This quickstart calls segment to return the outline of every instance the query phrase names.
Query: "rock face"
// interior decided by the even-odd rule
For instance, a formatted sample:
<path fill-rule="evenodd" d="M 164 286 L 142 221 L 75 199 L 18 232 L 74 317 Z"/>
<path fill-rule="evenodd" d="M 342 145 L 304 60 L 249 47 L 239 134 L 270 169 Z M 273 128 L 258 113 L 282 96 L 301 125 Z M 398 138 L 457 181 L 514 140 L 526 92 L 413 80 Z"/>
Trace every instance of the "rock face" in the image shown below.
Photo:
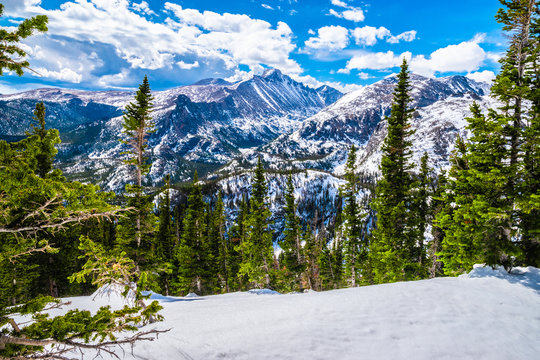
<path fill-rule="evenodd" d="M 329 87 L 313 89 L 295 81 L 274 68 L 242 82 L 230 83 L 221 79 L 206 79 L 191 85 L 154 93 L 154 116 L 156 131 L 150 138 L 152 165 L 149 182 L 158 182 L 165 173 L 171 173 L 176 180 L 188 179 L 196 168 L 207 172 L 225 164 L 240 154 L 243 148 L 261 146 L 281 135 L 296 130 L 304 119 L 315 114 L 342 96 L 341 92 Z M 128 179 L 128 170 L 121 165 L 122 145 L 117 141 L 121 134 L 122 110 L 128 102 L 132 101 L 134 93 L 118 91 L 96 92 L 53 89 L 40 89 L 13 95 L 0 96 L 0 138 L 12 140 L 20 138 L 29 127 L 36 101 L 44 101 L 46 105 L 48 126 L 59 129 L 63 141 L 58 159 L 60 165 L 65 172 L 77 179 L 99 181 L 105 189 L 119 190 Z"/>

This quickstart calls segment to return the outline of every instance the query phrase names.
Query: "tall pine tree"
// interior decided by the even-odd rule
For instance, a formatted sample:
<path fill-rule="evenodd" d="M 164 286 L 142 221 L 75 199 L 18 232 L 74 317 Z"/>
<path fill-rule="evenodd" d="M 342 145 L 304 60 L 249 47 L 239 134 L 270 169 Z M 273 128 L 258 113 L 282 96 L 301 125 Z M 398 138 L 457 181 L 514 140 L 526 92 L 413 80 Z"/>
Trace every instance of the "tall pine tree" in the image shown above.
<path fill-rule="evenodd" d="M 409 210 L 410 202 L 411 177 L 409 173 L 412 167 L 410 163 L 411 151 L 411 142 L 410 137 L 413 133 L 410 128 L 409 121 L 412 111 L 409 105 L 411 98 L 409 94 L 410 89 L 408 67 L 407 60 L 403 60 L 400 72 L 397 77 L 398 81 L 394 91 L 391 113 L 387 118 L 388 126 L 388 132 L 382 147 L 383 154 L 380 168 L 382 177 L 377 184 L 373 206 L 377 213 L 376 227 L 373 232 L 373 242 L 371 248 L 371 260 L 374 278 L 375 282 L 388 282 L 413 279 L 416 277 L 416 266 L 414 258 L 415 239 L 411 230 L 411 219 Z"/>

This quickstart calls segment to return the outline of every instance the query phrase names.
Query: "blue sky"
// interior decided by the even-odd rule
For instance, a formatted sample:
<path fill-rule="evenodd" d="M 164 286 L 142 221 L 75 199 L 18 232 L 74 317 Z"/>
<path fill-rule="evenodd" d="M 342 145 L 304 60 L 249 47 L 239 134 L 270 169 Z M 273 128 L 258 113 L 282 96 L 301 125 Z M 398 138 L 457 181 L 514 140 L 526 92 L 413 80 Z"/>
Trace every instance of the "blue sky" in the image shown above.
<path fill-rule="evenodd" d="M 28 72 L 21 78 L 7 73 L 0 81 L 0 92 L 5 93 L 46 86 L 87 89 L 131 89 L 138 85 L 145 74 L 149 76 L 152 88 L 158 90 L 192 83 L 203 78 L 218 77 L 236 81 L 262 72 L 265 68 L 274 67 L 313 87 L 329 84 L 345 92 L 376 81 L 396 71 L 403 57 L 409 60 L 412 71 L 434 77 L 461 74 L 480 80 L 490 80 L 498 70 L 497 61 L 505 51 L 505 39 L 494 17 L 499 5 L 497 0 L 410 1 L 390 0 L 233 0 L 178 0 L 162 1 L 146 0 L 0 0 L 5 6 L 5 13 L 0 22 L 3 27 L 12 26 L 23 18 L 43 13 L 49 17 L 49 32 L 27 39 L 24 44 L 30 63 L 39 75 Z"/>

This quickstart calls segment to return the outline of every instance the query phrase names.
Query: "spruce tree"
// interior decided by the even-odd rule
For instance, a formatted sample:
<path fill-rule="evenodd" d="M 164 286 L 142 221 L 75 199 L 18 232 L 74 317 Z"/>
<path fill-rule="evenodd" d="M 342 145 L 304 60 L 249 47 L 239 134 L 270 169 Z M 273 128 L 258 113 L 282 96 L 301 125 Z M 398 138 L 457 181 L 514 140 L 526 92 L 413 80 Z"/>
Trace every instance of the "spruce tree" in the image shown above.
<path fill-rule="evenodd" d="M 209 257 L 209 246 L 206 235 L 207 233 L 207 207 L 204 201 L 201 188 L 199 181 L 197 171 L 194 175 L 192 189 L 188 198 L 188 203 L 183 221 L 183 230 L 181 236 L 180 244 L 176 247 L 175 256 L 179 265 L 177 278 L 175 284 L 176 291 L 185 295 L 189 292 L 195 292 L 200 295 L 211 291 L 208 279 Z"/>
<path fill-rule="evenodd" d="M 159 267 L 163 268 L 164 270 L 160 277 L 160 286 L 162 290 L 167 295 L 169 294 L 170 284 L 170 274 L 173 261 L 173 246 L 174 244 L 172 228 L 171 206 L 170 191 L 170 175 L 166 175 L 164 179 L 164 185 L 162 188 L 159 205 L 159 220 L 156 241 L 156 254 L 159 259 Z"/>
<path fill-rule="evenodd" d="M 156 248 L 152 242 L 152 236 L 156 219 L 152 211 L 153 205 L 150 197 L 143 189 L 143 177 L 149 172 L 150 166 L 147 155 L 149 134 L 154 131 L 154 125 L 151 117 L 152 103 L 153 98 L 146 75 L 135 96 L 135 101 L 127 105 L 123 117 L 123 138 L 121 142 L 127 145 L 129 149 L 124 153 L 129 156 L 125 163 L 131 166 L 135 180 L 135 184 L 126 184 L 126 196 L 128 200 L 128 206 L 135 210 L 129 218 L 122 221 L 119 228 L 118 234 L 120 242 L 120 246 L 127 250 L 135 249 L 134 257 L 138 264 L 152 262 L 156 254 L 151 250 Z"/>
<path fill-rule="evenodd" d="M 344 251 L 345 275 L 352 287 L 357 286 L 362 274 L 366 260 L 367 252 L 367 245 L 366 240 L 360 207 L 357 200 L 357 196 L 359 189 L 359 179 L 355 172 L 356 168 L 356 147 L 352 144 L 345 167 L 345 177 L 346 183 L 341 189 L 342 195 L 345 205 L 343 210 L 344 232 Z"/>
<path fill-rule="evenodd" d="M 416 240 L 411 230 L 411 218 L 409 210 L 411 203 L 411 177 L 409 173 L 412 167 L 410 163 L 411 151 L 411 142 L 410 137 L 413 133 L 410 128 L 409 121 L 413 110 L 409 106 L 411 99 L 410 92 L 408 65 L 404 59 L 400 72 L 397 77 L 398 81 L 394 90 L 391 114 L 387 117 L 388 127 L 388 133 L 381 148 L 383 153 L 380 168 L 383 177 L 378 181 L 373 206 L 377 213 L 376 227 L 373 231 L 373 242 L 371 246 L 371 262 L 373 271 L 374 281 L 378 283 L 414 279 L 417 275 L 417 261 L 414 257 Z"/>
<path fill-rule="evenodd" d="M 292 174 L 289 174 L 286 185 L 285 200 L 285 222 L 284 237 L 280 244 L 280 245 L 283 250 L 283 260 L 280 262 L 285 266 L 287 275 L 291 278 L 292 282 L 296 284 L 296 290 L 301 291 L 302 289 L 302 282 L 301 275 L 304 269 L 304 261 L 302 251 L 300 236 L 300 227 L 295 198 L 295 190 L 292 178 Z"/>
<path fill-rule="evenodd" d="M 430 187 L 431 180 L 430 173 L 430 169 L 428 165 L 428 155 L 426 151 L 421 159 L 419 173 L 417 174 L 416 179 L 413 183 L 412 192 L 412 203 L 411 216 L 414 220 L 413 237 L 417 240 L 414 245 L 415 249 L 413 258 L 416 258 L 419 264 L 418 270 L 418 274 L 421 278 L 426 276 L 428 267 L 426 247 L 424 243 L 425 238 L 425 234 L 428 224 L 431 219 L 430 211 L 428 203 L 431 196 Z"/>
<path fill-rule="evenodd" d="M 269 209 L 266 180 L 264 176 L 264 171 L 261 159 L 259 157 L 252 185 L 250 201 L 250 212 L 246 217 L 244 223 L 246 233 L 245 240 L 239 245 L 242 253 L 242 261 L 239 271 L 239 275 L 247 277 L 252 286 L 259 288 L 266 286 L 271 288 L 271 273 L 273 261 L 273 233 L 270 227 L 271 223 L 271 213 Z"/>

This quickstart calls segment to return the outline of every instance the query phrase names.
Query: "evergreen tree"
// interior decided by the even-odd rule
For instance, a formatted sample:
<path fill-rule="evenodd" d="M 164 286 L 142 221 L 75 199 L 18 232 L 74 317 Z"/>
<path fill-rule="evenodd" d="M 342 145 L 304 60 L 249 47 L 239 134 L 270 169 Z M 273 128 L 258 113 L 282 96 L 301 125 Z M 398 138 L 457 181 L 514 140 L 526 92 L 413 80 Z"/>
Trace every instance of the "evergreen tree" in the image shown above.
<path fill-rule="evenodd" d="M 506 192 L 509 167 L 505 163 L 509 153 L 503 133 L 504 119 L 491 110 L 487 118 L 476 103 L 471 106 L 472 117 L 467 119 L 472 136 L 467 144 L 458 143 L 457 149 L 461 152 L 455 160 L 449 174 L 449 182 L 452 189 L 453 207 L 451 213 L 444 212 L 438 216 L 438 224 L 446 234 L 442 244 L 441 258 L 446 274 L 454 274 L 470 270 L 477 263 L 485 263 L 491 265 L 500 264 L 503 257 L 511 253 L 511 235 L 508 230 L 510 226 L 511 203 Z"/>
<path fill-rule="evenodd" d="M 199 181 L 197 172 L 194 173 L 192 189 L 188 198 L 188 204 L 183 221 L 183 228 L 180 243 L 177 248 L 175 256 L 179 264 L 178 275 L 175 285 L 176 290 L 184 294 L 191 292 L 195 292 L 200 295 L 211 291 L 208 280 L 209 256 L 209 245 L 207 241 L 207 223 L 206 221 L 207 207 L 204 201 L 201 188 Z"/>
<path fill-rule="evenodd" d="M 216 257 L 217 261 L 217 272 L 219 280 L 220 288 L 226 292 L 231 292 L 231 274 L 234 270 L 231 262 L 231 258 L 233 254 L 233 249 L 226 235 L 226 224 L 225 207 L 223 201 L 221 192 L 219 192 L 212 219 L 212 225 L 214 234 L 213 237 L 217 240 L 216 242 L 218 246 Z"/>
<path fill-rule="evenodd" d="M 424 245 L 425 235 L 428 223 L 430 220 L 430 211 L 428 203 L 431 196 L 430 189 L 431 178 L 430 177 L 430 170 L 428 166 L 428 155 L 426 151 L 421 159 L 420 169 L 413 186 L 411 217 L 415 219 L 413 236 L 416 240 L 414 258 L 416 258 L 419 264 L 419 270 L 418 274 L 421 278 L 426 276 L 428 267 L 426 246 Z"/>
<path fill-rule="evenodd" d="M 428 253 L 429 259 L 429 277 L 433 278 L 444 274 L 441 261 L 439 261 L 439 254 L 442 249 L 442 244 L 445 234 L 443 230 L 437 223 L 436 221 L 433 221 L 431 235 L 432 233 L 432 240 L 429 245 L 429 249 Z M 446 203 L 450 199 L 444 197 L 447 192 L 447 181 L 445 172 L 443 171 L 438 177 L 433 194 L 430 209 L 431 217 L 434 219 L 447 215 L 450 210 L 449 204 L 454 201 Z"/>
<path fill-rule="evenodd" d="M 367 246 L 362 219 L 360 212 L 360 207 L 357 200 L 357 194 L 359 190 L 359 179 L 355 172 L 356 164 L 356 147 L 352 144 L 345 167 L 345 177 L 346 183 L 341 190 L 345 205 L 343 210 L 344 230 L 344 249 L 345 275 L 352 287 L 356 287 L 361 277 L 367 254 Z"/>
<path fill-rule="evenodd" d="M 166 295 L 169 295 L 170 281 L 170 276 L 173 260 L 173 239 L 171 210 L 170 189 L 170 175 L 166 175 L 164 179 L 164 185 L 162 189 L 159 206 L 159 221 L 156 241 L 157 255 L 160 259 L 160 265 L 164 270 L 160 277 L 160 286 Z"/>
<path fill-rule="evenodd" d="M 153 98 L 146 75 L 135 96 L 135 101 L 127 105 L 123 117 L 123 132 L 124 138 L 120 141 L 127 145 L 129 149 L 124 153 L 129 156 L 125 163 L 132 166 L 135 184 L 126 184 L 126 193 L 128 200 L 128 206 L 134 209 L 133 215 L 121 222 L 118 231 L 120 246 L 127 250 L 134 248 L 135 252 L 134 256 L 137 263 L 151 263 L 155 257 L 153 239 L 152 235 L 156 220 L 152 210 L 153 205 L 149 195 L 145 193 L 142 183 L 144 175 L 148 173 L 150 168 L 147 155 L 149 133 L 153 132 L 154 125 L 151 118 L 152 102 Z"/>
<path fill-rule="evenodd" d="M 240 276 L 246 276 L 253 286 L 258 287 L 271 287 L 271 273 L 273 261 L 273 235 L 270 225 L 270 219 L 271 215 L 268 204 L 267 191 L 267 187 L 261 158 L 259 157 L 251 190 L 250 205 L 250 213 L 246 216 L 244 224 L 246 233 L 245 240 L 239 245 L 243 256 L 239 271 Z"/>
<path fill-rule="evenodd" d="M 19 24 L 15 30 L 9 31 L 3 28 L 0 33 L 0 41 L 3 45 L 0 49 L 0 76 L 3 75 L 4 70 L 12 71 L 21 77 L 23 74 L 25 69 L 30 69 L 30 64 L 25 58 L 27 54 L 23 47 L 20 45 L 20 41 L 29 37 L 34 34 L 35 31 L 43 32 L 47 32 L 48 17 L 43 15 L 38 15 L 29 19 L 25 19 L 21 22 Z M 2 16 L 4 11 L 4 5 L 0 3 L 0 16 Z"/>
<path fill-rule="evenodd" d="M 280 244 L 280 245 L 283 250 L 283 260 L 279 263 L 285 265 L 287 275 L 296 286 L 295 287 L 297 291 L 302 291 L 302 282 L 301 275 L 304 269 L 304 260 L 302 254 L 302 250 L 300 238 L 300 228 L 299 219 L 296 212 L 297 209 L 294 194 L 295 190 L 292 178 L 292 174 L 289 174 L 286 185 L 285 202 L 285 222 L 284 237 Z"/>
<path fill-rule="evenodd" d="M 377 213 L 376 227 L 373 232 L 373 243 L 371 247 L 371 262 L 373 270 L 374 280 L 376 283 L 415 279 L 417 275 L 417 260 L 414 256 L 416 243 L 415 237 L 411 230 L 412 223 L 409 209 L 411 201 L 411 178 L 409 171 L 412 167 L 409 160 L 411 156 L 411 144 L 410 137 L 413 133 L 410 129 L 409 120 L 413 110 L 409 106 L 411 99 L 409 93 L 409 76 L 407 63 L 404 59 L 398 77 L 398 82 L 394 90 L 394 97 L 390 116 L 387 117 L 388 125 L 388 132 L 382 147 L 383 154 L 380 168 L 382 177 L 377 184 L 376 193 L 373 206 Z"/>
<path fill-rule="evenodd" d="M 35 136 L 37 137 L 35 142 L 29 142 L 28 145 L 33 144 L 36 148 L 32 150 L 35 152 L 35 161 L 36 173 L 43 178 L 52 170 L 53 164 L 53 160 L 58 151 L 55 146 L 60 143 L 60 140 L 58 130 L 54 129 L 47 130 L 46 127 L 45 115 L 46 111 L 44 103 L 42 102 L 36 104 L 33 120 L 37 122 L 38 126 L 31 124 L 31 131 L 27 132 L 27 136 Z"/>

